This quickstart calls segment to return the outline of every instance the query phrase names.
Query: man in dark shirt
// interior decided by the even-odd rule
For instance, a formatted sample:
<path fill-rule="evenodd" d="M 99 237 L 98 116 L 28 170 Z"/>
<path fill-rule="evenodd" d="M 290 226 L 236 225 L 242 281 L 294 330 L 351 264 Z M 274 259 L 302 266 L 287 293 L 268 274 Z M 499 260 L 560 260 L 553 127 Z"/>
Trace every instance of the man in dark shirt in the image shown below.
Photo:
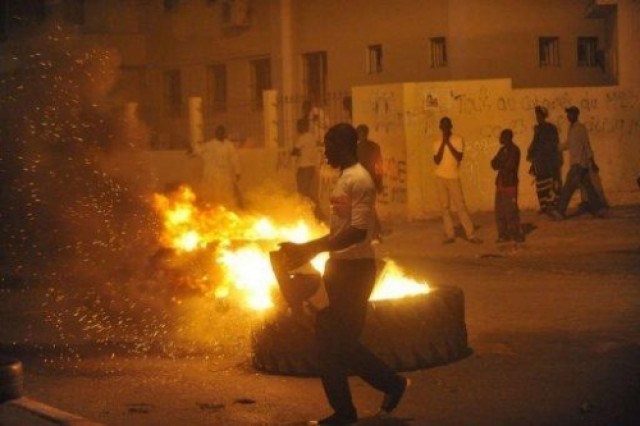
<path fill-rule="evenodd" d="M 559 150 L 559 140 L 558 131 L 555 125 L 546 121 L 548 115 L 548 111 L 545 107 L 539 106 L 535 106 L 535 112 L 537 124 L 534 129 L 534 136 L 527 153 L 527 161 L 531 162 L 531 167 L 530 171 L 535 177 L 536 190 L 540 206 L 540 212 L 547 212 L 556 205 L 560 190 L 561 184 L 561 177 L 562 156 Z"/>
<path fill-rule="evenodd" d="M 499 141 L 501 146 L 498 152 L 491 162 L 492 168 L 498 172 L 496 179 L 495 212 L 495 217 L 498 234 L 498 238 L 497 242 L 505 242 L 511 240 L 518 242 L 523 242 L 524 240 L 521 230 L 517 200 L 518 184 L 518 172 L 520 160 L 520 150 L 513 142 L 513 133 L 511 129 L 505 129 L 501 132 Z"/>

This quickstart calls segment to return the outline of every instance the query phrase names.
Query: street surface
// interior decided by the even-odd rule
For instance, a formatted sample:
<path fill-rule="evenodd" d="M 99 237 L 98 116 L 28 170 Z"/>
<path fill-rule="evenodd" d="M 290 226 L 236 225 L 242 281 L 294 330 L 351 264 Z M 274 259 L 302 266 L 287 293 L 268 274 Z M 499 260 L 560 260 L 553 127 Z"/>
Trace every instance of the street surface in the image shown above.
<path fill-rule="evenodd" d="M 492 213 L 473 213 L 483 245 L 473 245 L 461 239 L 443 247 L 440 219 L 400 225 L 386 224 L 392 231 L 376 248 L 380 256 L 394 259 L 410 276 L 426 280 L 432 285 L 456 285 L 464 290 L 471 355 L 448 365 L 405 373 L 414 382 L 392 418 L 374 419 L 381 397 L 357 378 L 350 379 L 362 425 L 453 425 L 640 425 L 640 206 L 615 207 L 605 220 L 582 216 L 558 223 L 534 212 L 523 212 L 522 221 L 532 229 L 523 245 L 497 245 Z M 181 304 L 179 310 L 191 313 L 183 325 L 167 324 L 172 317 L 167 307 L 166 323 L 148 320 L 151 311 L 140 310 L 141 321 L 122 318 L 130 335 L 143 334 L 150 339 L 119 344 L 90 338 L 85 335 L 105 326 L 99 320 L 105 311 L 75 306 L 81 299 L 73 290 L 4 282 L 0 288 L 0 351 L 20 357 L 25 365 L 25 394 L 30 398 L 97 422 L 112 425 L 294 425 L 330 414 L 318 379 L 267 375 L 253 370 L 249 360 L 248 330 L 255 320 L 231 307 L 226 312 L 196 301 Z M 13 408 L 0 405 L 0 425 L 19 424 Z M 74 327 L 69 317 L 96 314 L 95 322 L 84 320 Z M 51 424 L 35 419 L 32 424 Z"/>

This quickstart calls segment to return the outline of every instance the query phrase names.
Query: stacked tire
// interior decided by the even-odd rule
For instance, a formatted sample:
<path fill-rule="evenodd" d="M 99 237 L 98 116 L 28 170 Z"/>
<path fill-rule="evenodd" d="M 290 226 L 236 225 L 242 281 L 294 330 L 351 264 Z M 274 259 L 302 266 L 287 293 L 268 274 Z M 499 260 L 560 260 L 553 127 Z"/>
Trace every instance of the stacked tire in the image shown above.
<path fill-rule="evenodd" d="M 447 286 L 433 289 L 427 294 L 404 298 L 370 302 L 362 340 L 370 349 L 396 371 L 408 371 L 445 364 L 466 356 L 470 353 L 467 343 L 467 334 L 464 311 L 464 296 L 462 290 L 456 287 Z M 318 375 L 316 352 L 313 330 L 310 318 L 288 315 L 283 311 L 265 320 L 252 330 L 252 364 L 257 370 L 276 374 L 302 376 L 314 376 Z"/>

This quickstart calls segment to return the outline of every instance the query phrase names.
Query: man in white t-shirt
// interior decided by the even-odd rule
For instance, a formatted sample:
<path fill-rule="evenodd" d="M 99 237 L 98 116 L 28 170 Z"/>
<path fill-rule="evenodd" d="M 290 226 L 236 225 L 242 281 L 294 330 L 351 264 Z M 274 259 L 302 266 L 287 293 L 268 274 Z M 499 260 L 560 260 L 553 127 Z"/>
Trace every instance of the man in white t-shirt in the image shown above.
<path fill-rule="evenodd" d="M 216 127 L 214 139 L 205 142 L 195 147 L 194 153 L 202 158 L 204 164 L 201 188 L 201 194 L 205 200 L 211 203 L 221 205 L 231 209 L 238 207 L 241 201 L 238 196 L 238 182 L 240 179 L 240 170 L 238 156 L 235 146 L 227 137 L 226 129 L 222 124 Z"/>
<path fill-rule="evenodd" d="M 397 374 L 358 340 L 364 326 L 369 297 L 376 280 L 376 263 L 371 243 L 375 226 L 375 206 L 376 190 L 370 174 L 357 160 L 357 132 L 350 124 L 340 123 L 330 128 L 324 137 L 325 155 L 330 166 L 340 169 L 341 173 L 330 196 L 331 207 L 330 232 L 323 237 L 303 244 L 286 243 L 280 244 L 288 261 L 287 268 L 291 270 L 307 262 L 320 252 L 329 251 L 330 257 L 326 264 L 323 278 L 330 304 L 316 314 L 315 330 L 320 374 L 325 393 L 334 413 L 327 418 L 311 423 L 322 425 L 344 425 L 357 423 L 357 412 L 353 403 L 348 381 L 349 371 L 353 372 L 374 388 L 385 394 L 380 409 L 380 413 L 390 413 L 399 403 L 409 383 L 408 379 Z"/>
<path fill-rule="evenodd" d="M 452 209 L 456 211 L 466 234 L 467 240 L 472 243 L 482 243 L 482 240 L 475 236 L 474 226 L 469 216 L 464 199 L 459 178 L 459 165 L 463 158 L 464 142 L 461 137 L 452 133 L 452 123 L 450 117 L 442 117 L 439 127 L 442 133 L 442 137 L 433 143 L 434 161 L 436 165 L 435 174 L 435 183 L 437 195 L 442 211 L 445 235 L 444 244 L 455 243 L 455 235 L 452 217 Z"/>

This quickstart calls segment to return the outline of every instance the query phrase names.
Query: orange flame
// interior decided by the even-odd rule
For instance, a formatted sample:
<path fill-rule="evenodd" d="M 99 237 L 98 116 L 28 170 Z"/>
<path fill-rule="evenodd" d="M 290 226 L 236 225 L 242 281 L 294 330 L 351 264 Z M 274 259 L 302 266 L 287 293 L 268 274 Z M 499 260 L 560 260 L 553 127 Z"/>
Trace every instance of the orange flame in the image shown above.
<path fill-rule="evenodd" d="M 238 214 L 221 207 L 202 209 L 195 205 L 196 196 L 189 187 L 183 186 L 170 196 L 154 194 L 154 206 L 163 219 L 163 231 L 159 241 L 164 247 L 172 249 L 176 256 L 188 257 L 203 253 L 205 262 L 195 262 L 200 268 L 190 268 L 186 273 L 195 275 L 195 286 L 219 300 L 238 295 L 245 305 L 254 310 L 265 310 L 274 306 L 271 296 L 278 286 L 269 259 L 269 251 L 277 249 L 278 243 L 284 241 L 303 242 L 327 233 L 322 225 L 308 223 L 299 218 L 289 221 L 248 214 Z M 428 285 L 406 278 L 393 261 L 387 261 L 371 299 L 375 300 L 404 297 L 428 292 Z M 312 266 L 322 273 L 328 253 L 322 253 L 312 260 Z"/>

